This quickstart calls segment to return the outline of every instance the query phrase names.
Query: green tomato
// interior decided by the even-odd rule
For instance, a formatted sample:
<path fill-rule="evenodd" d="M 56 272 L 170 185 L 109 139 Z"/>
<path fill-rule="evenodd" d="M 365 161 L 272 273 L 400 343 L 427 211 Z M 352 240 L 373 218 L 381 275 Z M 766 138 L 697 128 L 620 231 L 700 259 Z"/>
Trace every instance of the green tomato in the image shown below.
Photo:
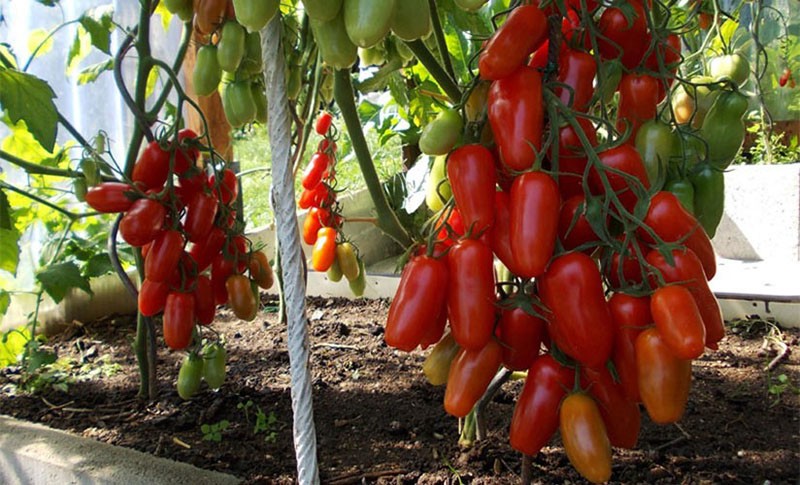
<path fill-rule="evenodd" d="M 707 114 L 700 130 L 700 134 L 708 145 L 708 161 L 719 170 L 724 170 L 729 166 L 742 146 L 746 134 L 746 130 L 743 118 L 748 106 L 748 98 L 739 92 L 725 91 L 720 93 L 716 101 Z"/>
<path fill-rule="evenodd" d="M 642 125 L 636 135 L 635 144 L 645 166 L 651 187 L 655 190 L 659 190 L 663 184 L 664 178 L 670 159 L 679 154 L 679 138 L 669 125 L 657 120 L 649 120 Z"/>
<path fill-rule="evenodd" d="M 673 193 L 677 198 L 685 210 L 692 214 L 694 210 L 694 189 L 691 182 L 685 179 L 675 179 L 677 180 L 668 181 L 665 185 L 664 189 L 669 192 Z"/>
<path fill-rule="evenodd" d="M 437 115 L 437 117 L 425 126 L 420 136 L 419 145 L 420 149 L 424 154 L 431 155 L 444 155 L 450 152 L 460 137 L 463 126 L 463 121 L 458 111 L 451 109 L 445 109 Z"/>
<path fill-rule="evenodd" d="M 220 39 L 217 45 L 217 60 L 222 70 L 232 72 L 236 71 L 245 53 L 245 38 L 246 34 L 245 30 L 240 24 L 235 21 L 229 20 L 223 26 L 221 30 Z"/>
<path fill-rule="evenodd" d="M 206 346 L 203 350 L 203 377 L 210 388 L 215 390 L 221 388 L 226 376 L 226 351 L 224 347 L 218 343 Z"/>
<path fill-rule="evenodd" d="M 348 36 L 346 31 L 343 13 L 340 12 L 339 15 L 328 21 L 311 20 L 310 24 L 318 45 L 323 61 L 330 66 L 336 69 L 348 69 L 354 64 L 357 58 L 357 47 L 353 44 Z"/>
<path fill-rule="evenodd" d="M 274 17 L 278 10 L 280 4 L 279 0 L 233 0 L 233 5 L 237 21 L 250 32 L 255 32 L 259 31 Z"/>
<path fill-rule="evenodd" d="M 694 188 L 694 214 L 705 230 L 709 237 L 713 238 L 721 220 L 724 210 L 724 173 L 707 164 L 698 167 L 697 171 L 691 174 L 689 178 Z"/>
<path fill-rule="evenodd" d="M 193 5 L 193 0 L 164 0 L 164 5 L 170 13 L 178 16 L 184 23 L 192 20 L 194 14 Z"/>
<path fill-rule="evenodd" d="M 432 32 L 432 23 L 431 18 L 430 5 L 428 0 L 395 0 L 394 13 L 391 25 L 391 29 L 394 34 L 401 39 L 409 41 L 415 40 L 426 37 Z"/>
<path fill-rule="evenodd" d="M 251 85 L 251 89 L 256 111 L 255 121 L 262 125 L 266 125 L 268 118 L 268 104 L 265 89 L 263 84 L 259 82 L 253 82 Z"/>
<path fill-rule="evenodd" d="M 686 87 L 687 91 L 693 99 L 695 103 L 695 110 L 694 117 L 692 121 L 692 126 L 696 128 L 700 128 L 708 112 L 715 102 L 720 93 L 720 90 L 706 85 L 701 85 L 694 88 L 690 87 Z M 694 84 L 705 84 L 714 82 L 714 79 L 708 76 L 696 76 L 689 81 Z"/>
<path fill-rule="evenodd" d="M 316 21 L 325 22 L 333 19 L 340 12 L 342 4 L 342 0 L 302 0 L 306 12 L 309 18 Z"/>
<path fill-rule="evenodd" d="M 332 264 L 327 271 L 327 276 L 330 281 L 335 282 L 339 282 L 343 277 L 343 273 L 339 263 L 338 259 L 334 258 L 334 260 Z"/>
<path fill-rule="evenodd" d="M 333 100 L 334 76 L 330 73 L 325 73 L 322 79 L 320 86 L 320 94 L 327 105 Z"/>
<path fill-rule="evenodd" d="M 747 58 L 741 53 L 736 53 L 732 54 L 717 56 L 708 60 L 707 71 L 714 81 L 731 80 L 741 87 L 746 83 L 750 76 L 750 64 Z"/>
<path fill-rule="evenodd" d="M 288 70 L 287 83 L 287 96 L 289 100 L 293 101 L 297 100 L 302 89 L 302 74 L 303 74 L 301 66 L 293 66 Z"/>
<path fill-rule="evenodd" d="M 177 391 L 180 397 L 185 400 L 189 399 L 199 390 L 204 367 L 203 360 L 200 356 L 195 353 L 190 353 L 184 359 L 180 368 L 177 381 Z"/>
<path fill-rule="evenodd" d="M 380 44 L 365 49 L 363 48 L 358 49 L 359 58 L 362 66 L 379 66 L 386 62 L 386 52 Z"/>
<path fill-rule="evenodd" d="M 197 95 L 202 96 L 207 96 L 213 93 L 218 87 L 221 80 L 222 74 L 221 68 L 217 56 L 217 47 L 213 45 L 206 45 L 199 48 L 197 52 L 197 56 L 192 76 L 194 89 Z"/>
<path fill-rule="evenodd" d="M 225 84 L 221 94 L 222 103 L 224 112 L 229 123 L 234 128 L 238 128 L 254 120 L 256 115 L 256 108 L 250 81 L 236 81 L 226 85 Z"/>
<path fill-rule="evenodd" d="M 362 297 L 366 288 L 366 270 L 365 265 L 363 259 L 359 258 L 358 260 L 359 268 L 359 273 L 357 278 L 348 281 L 350 288 L 355 297 Z"/>
<path fill-rule="evenodd" d="M 475 11 L 479 9 L 489 1 L 487 0 L 455 0 L 456 5 L 462 9 L 471 12 Z"/>
<path fill-rule="evenodd" d="M 389 33 L 392 23 L 395 0 L 343 0 L 344 23 L 347 34 L 353 44 L 359 47 L 366 48 L 373 46 L 383 39 Z"/>
<path fill-rule="evenodd" d="M 342 272 L 349 282 L 357 279 L 360 274 L 360 266 L 353 246 L 349 241 L 336 245 L 336 259 Z"/>
<path fill-rule="evenodd" d="M 85 202 L 85 198 L 88 190 L 87 186 L 87 182 L 85 178 L 78 177 L 73 179 L 73 192 L 76 198 L 80 202 Z"/>
<path fill-rule="evenodd" d="M 245 52 L 240 62 L 238 69 L 243 75 L 254 75 L 263 71 L 263 57 L 261 47 L 261 34 L 257 31 L 247 33 L 245 40 Z"/>
<path fill-rule="evenodd" d="M 441 210 L 452 195 L 452 190 L 449 182 L 446 177 L 446 156 L 442 155 L 434 158 L 429 177 L 426 193 L 426 202 L 428 206 L 433 212 L 437 212 Z"/>
<path fill-rule="evenodd" d="M 99 170 L 98 165 L 95 159 L 90 157 L 88 157 L 81 160 L 80 165 L 80 169 L 84 176 L 86 185 L 89 186 L 93 186 L 97 185 L 102 182 L 101 175 Z"/>
<path fill-rule="evenodd" d="M 393 44 L 396 51 L 405 64 L 410 61 L 414 58 L 414 54 L 404 41 L 396 40 L 395 42 L 395 38 L 390 37 L 391 40 L 393 40 L 392 44 Z"/>

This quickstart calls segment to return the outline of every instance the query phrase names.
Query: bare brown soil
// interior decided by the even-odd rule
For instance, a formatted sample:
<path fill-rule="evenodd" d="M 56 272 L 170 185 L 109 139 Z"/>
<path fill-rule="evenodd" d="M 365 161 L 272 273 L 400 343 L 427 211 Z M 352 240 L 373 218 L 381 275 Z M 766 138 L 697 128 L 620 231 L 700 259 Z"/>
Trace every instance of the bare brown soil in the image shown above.
<path fill-rule="evenodd" d="M 103 356 L 122 367 L 117 373 L 70 384 L 66 393 L 51 388 L 35 394 L 11 392 L 20 378 L 19 370 L 7 369 L 1 377 L 0 413 L 44 424 L 109 443 L 235 475 L 250 483 L 293 483 L 296 464 L 292 444 L 289 364 L 285 330 L 274 313 L 264 313 L 253 323 L 240 322 L 223 309 L 213 327 L 228 338 L 228 380 L 217 393 L 205 388 L 188 403 L 181 400 L 173 387 L 182 353 L 159 350 L 159 398 L 155 403 L 137 399 L 138 375 L 130 347 L 135 327 L 129 318 L 110 319 L 76 327 L 48 343 L 60 356 L 75 359 L 74 371 L 83 364 L 101 364 Z M 425 353 L 405 354 L 386 347 L 381 335 L 388 304 L 384 301 L 309 300 L 315 416 L 322 482 L 333 484 L 357 483 L 428 484 L 458 483 L 491 484 L 519 483 L 521 457 L 508 446 L 507 432 L 516 396 L 521 391 L 522 382 L 507 382 L 487 409 L 489 436 L 468 450 L 458 447 L 458 423 L 442 409 L 444 389 L 430 386 L 420 371 Z M 800 357 L 791 353 L 800 336 L 795 330 L 783 332 L 790 352 L 769 374 L 762 369 L 776 354 L 763 346 L 764 333 L 756 331 L 725 337 L 718 352 L 709 353 L 694 364 L 694 383 L 685 417 L 679 426 L 655 426 L 645 417 L 637 450 L 615 450 L 612 481 L 623 483 L 797 483 L 800 476 L 800 398 L 789 388 L 780 394 L 767 389 L 783 373 L 792 387 L 800 384 Z M 583 482 L 570 465 L 557 439 L 533 459 L 534 483 Z M 200 426 L 224 421 L 230 422 L 218 442 L 206 440 Z M 269 431 L 254 434 L 257 407 L 276 418 Z M 247 414 L 240 407 L 252 401 Z"/>

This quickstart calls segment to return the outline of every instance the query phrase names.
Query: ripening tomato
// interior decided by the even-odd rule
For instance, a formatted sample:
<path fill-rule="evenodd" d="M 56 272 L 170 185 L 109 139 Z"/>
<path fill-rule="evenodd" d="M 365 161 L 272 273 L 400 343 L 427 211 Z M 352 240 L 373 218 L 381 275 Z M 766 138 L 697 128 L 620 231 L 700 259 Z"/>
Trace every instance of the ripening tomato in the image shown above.
<path fill-rule="evenodd" d="M 206 35 L 211 34 L 223 20 L 227 4 L 227 0 L 202 0 L 195 3 L 195 27 L 201 34 Z"/>
<path fill-rule="evenodd" d="M 360 273 L 357 255 L 356 256 L 355 248 L 352 243 L 346 241 L 340 244 L 337 244 L 336 251 L 336 259 L 344 276 L 350 281 L 351 281 L 357 278 Z"/>
<path fill-rule="evenodd" d="M 568 395 L 562 403 L 559 412 L 560 432 L 564 448 L 571 464 L 582 476 L 593 483 L 605 483 L 611 476 L 611 463 L 612 459 L 611 446 L 600 412 L 594 400 L 587 394 L 580 392 Z"/>
<path fill-rule="evenodd" d="M 203 241 L 208 235 L 211 230 L 218 208 L 218 201 L 216 196 L 212 193 L 198 192 L 188 201 L 184 223 L 184 229 L 188 237 L 189 241 L 196 243 Z"/>
<path fill-rule="evenodd" d="M 452 362 L 460 348 L 450 333 L 447 333 L 435 346 L 426 358 L 423 364 L 423 372 L 430 384 L 435 386 L 444 385 L 447 381 L 450 367 Z"/>
<path fill-rule="evenodd" d="M 218 187 L 217 184 L 216 175 L 211 175 L 208 184 L 224 205 L 228 205 L 237 198 L 238 192 L 238 181 L 235 173 L 229 169 L 224 169 L 222 172 L 222 179 Z"/>
<path fill-rule="evenodd" d="M 458 351 L 450 366 L 444 400 L 444 409 L 450 414 L 457 417 L 463 417 L 467 415 L 486 390 L 502 362 L 502 351 L 500 346 L 494 339 L 490 339 L 482 348 L 470 349 L 463 348 Z"/>
<path fill-rule="evenodd" d="M 320 229 L 329 225 L 330 224 L 331 214 L 327 209 L 312 207 L 306 216 L 303 226 L 303 239 L 306 244 L 311 245 L 315 244 Z"/>
<path fill-rule="evenodd" d="M 182 234 L 176 230 L 168 230 L 160 233 L 153 242 L 145 260 L 145 277 L 155 282 L 165 281 L 171 276 L 177 267 L 183 254 L 184 240 Z"/>
<path fill-rule="evenodd" d="M 500 155 L 500 159 L 505 168 L 515 171 L 524 171 L 532 166 L 541 147 L 544 121 L 544 104 L 542 100 L 542 82 L 541 75 L 537 70 L 523 66 L 508 76 L 493 82 L 490 88 L 488 100 L 488 117 Z"/>
<path fill-rule="evenodd" d="M 313 190 L 322 180 L 324 172 L 328 169 L 331 161 L 329 155 L 323 152 L 315 152 L 305 170 L 302 179 L 302 186 L 307 190 Z"/>
<path fill-rule="evenodd" d="M 330 128 L 332 124 L 333 119 L 331 113 L 326 111 L 322 111 L 319 115 L 316 121 L 315 125 L 315 129 L 316 133 L 322 136 L 326 135 Z"/>
<path fill-rule="evenodd" d="M 211 280 L 213 300 L 216 305 L 222 305 L 228 303 L 229 294 L 226 285 L 228 279 L 234 272 L 234 264 L 233 259 L 222 253 L 218 253 L 214 258 L 211 265 Z"/>
<path fill-rule="evenodd" d="M 583 375 L 587 382 L 587 390 L 596 402 L 604 423 L 609 440 L 612 446 L 630 449 L 634 448 L 637 442 L 641 424 L 641 414 L 637 402 L 628 399 L 625 394 L 622 385 L 616 382 L 606 367 L 596 368 L 582 367 Z"/>
<path fill-rule="evenodd" d="M 200 275 L 197 277 L 194 297 L 195 295 L 195 315 L 198 322 L 202 325 L 208 325 L 213 322 L 215 316 L 216 310 L 211 280 L 205 275 Z"/>
<path fill-rule="evenodd" d="M 337 231 L 329 227 L 324 227 L 319 230 L 312 252 L 312 266 L 315 271 L 325 272 L 329 269 L 336 257 L 336 243 Z"/>
<path fill-rule="evenodd" d="M 502 348 L 503 365 L 510 370 L 527 370 L 538 357 L 541 344 L 546 331 L 546 322 L 542 319 L 528 313 L 521 307 L 500 309 L 501 315 L 498 326 L 497 336 Z"/>
<path fill-rule="evenodd" d="M 213 227 L 209 232 L 205 240 L 195 244 L 189 249 L 189 254 L 196 263 L 198 272 L 202 272 L 211 265 L 212 261 L 222 249 L 226 242 L 226 235 L 223 229 L 219 227 Z"/>
<path fill-rule="evenodd" d="M 654 269 L 658 270 L 666 283 L 679 283 L 687 288 L 691 292 L 704 323 L 705 331 L 705 345 L 714 350 L 718 348 L 717 344 L 722 338 L 725 332 L 722 315 L 718 301 L 709 287 L 703 269 L 701 261 L 691 249 L 673 250 L 671 255 L 674 265 L 668 263 L 667 258 L 657 250 L 652 250 L 647 256 L 647 261 Z M 651 278 L 650 285 L 656 287 L 655 278 Z"/>
<path fill-rule="evenodd" d="M 526 172 L 516 178 L 511 188 L 510 209 L 510 222 L 511 246 L 520 276 L 527 278 L 537 277 L 543 273 L 553 254 L 557 233 L 561 202 L 557 184 L 549 175 L 542 172 Z"/>
<path fill-rule="evenodd" d="M 604 294 L 600 273 L 596 263 L 592 258 L 581 252 L 572 252 L 561 255 L 552 261 L 546 271 L 537 281 L 541 301 L 551 310 L 550 327 L 557 329 L 553 334 L 556 344 L 571 357 L 585 365 L 596 367 L 604 365 L 611 355 L 613 340 L 613 325 Z"/>
<path fill-rule="evenodd" d="M 258 309 L 258 302 L 257 295 L 254 291 L 249 280 L 246 276 L 239 274 L 233 274 L 227 278 L 225 284 L 228 294 L 228 302 L 230 307 L 234 313 L 240 320 L 251 321 L 256 317 Z"/>
<path fill-rule="evenodd" d="M 127 211 L 132 205 L 134 200 L 127 195 L 133 194 L 133 187 L 125 183 L 119 182 L 103 182 L 88 188 L 85 197 L 85 202 L 91 207 L 97 211 L 103 213 L 115 213 Z"/>
<path fill-rule="evenodd" d="M 646 192 L 650 185 L 647 173 L 641 157 L 635 148 L 628 143 L 602 151 L 597 155 L 605 169 L 612 169 L 616 171 L 606 170 L 597 170 L 593 167 L 589 172 L 589 184 L 593 194 L 606 194 L 609 187 L 616 195 L 622 205 L 627 211 L 632 212 L 634 208 L 640 199 L 646 200 Z M 625 176 L 616 172 L 624 172 Z M 612 207 L 616 209 L 612 202 Z"/>
<path fill-rule="evenodd" d="M 165 282 L 155 282 L 146 278 L 142 282 L 138 296 L 138 308 L 140 313 L 144 316 L 153 316 L 160 312 L 164 309 L 169 291 L 169 285 Z"/>
<path fill-rule="evenodd" d="M 651 311 L 656 327 L 659 331 L 664 342 L 677 357 L 683 359 L 694 359 L 700 357 L 703 353 L 705 341 L 705 327 L 697 305 L 690 291 L 678 284 L 658 288 L 651 297 Z"/>
<path fill-rule="evenodd" d="M 454 337 L 461 347 L 472 350 L 482 349 L 492 337 L 495 319 L 495 294 L 493 264 L 493 255 L 491 249 L 479 240 L 462 239 L 449 250 L 447 264 L 450 277 L 447 287 L 447 306 L 451 329 Z"/>
<path fill-rule="evenodd" d="M 190 293 L 174 292 L 170 292 L 166 300 L 163 319 L 163 334 L 165 343 L 173 350 L 178 350 L 186 348 L 191 342 L 195 321 L 195 307 L 194 296 Z"/>
<path fill-rule="evenodd" d="M 648 327 L 652 325 L 652 317 L 650 311 L 650 300 L 648 296 L 638 297 L 616 292 L 608 301 L 608 305 L 615 328 L 614 344 L 612 354 L 612 358 L 621 386 L 626 397 L 630 401 L 637 402 L 641 401 L 638 386 L 638 375 L 636 365 L 635 342 L 639 334 Z"/>
<path fill-rule="evenodd" d="M 440 316 L 445 308 L 448 283 L 448 270 L 445 261 L 422 255 L 411 259 L 403 270 L 396 294 L 390 305 L 384 338 L 388 346 L 409 352 L 419 345 L 430 328 L 435 323 L 434 319 Z"/>
<path fill-rule="evenodd" d="M 559 406 L 567 391 L 575 385 L 575 373 L 573 369 L 561 365 L 549 354 L 544 354 L 536 359 L 528 372 L 523 389 L 516 403 L 510 427 L 509 438 L 511 446 L 515 449 L 527 455 L 535 455 L 547 444 L 559 426 Z"/>
<path fill-rule="evenodd" d="M 334 195 L 325 183 L 321 183 L 316 185 L 313 190 L 308 190 L 304 189 L 298 201 L 298 206 L 302 209 L 307 209 L 313 207 L 326 207 L 330 206 L 334 198 Z"/>
<path fill-rule="evenodd" d="M 522 5 L 511 11 L 506 20 L 497 30 L 487 43 L 479 57 L 479 71 L 481 79 L 496 80 L 508 77 L 518 68 L 524 64 L 530 54 L 537 49 L 547 36 L 547 20 L 543 12 L 536 5 Z"/>
<path fill-rule="evenodd" d="M 152 241 L 159 233 L 163 227 L 166 214 L 166 209 L 159 201 L 147 198 L 143 198 L 136 201 L 121 219 L 119 226 L 119 233 L 128 244 L 135 247 L 140 247 Z"/>
<path fill-rule="evenodd" d="M 273 270 L 267 258 L 266 254 L 262 251 L 255 251 L 250 254 L 249 263 L 249 270 L 250 276 L 261 289 L 270 289 L 274 283 L 274 275 Z"/>
<path fill-rule="evenodd" d="M 639 388 L 642 400 L 652 421 L 659 424 L 665 424 L 677 422 L 681 419 L 688 399 L 691 382 L 691 360 L 680 359 L 674 355 L 664 341 L 658 329 L 650 328 L 641 333 L 638 337 L 635 345 Z"/>
<path fill-rule="evenodd" d="M 465 227 L 474 237 L 490 227 L 494 219 L 494 195 L 496 187 L 494 158 L 489 150 L 481 145 L 473 144 L 462 146 L 453 151 L 447 159 L 446 169 L 455 201 L 458 207 Z"/>
<path fill-rule="evenodd" d="M 651 199 L 649 209 L 644 220 L 645 224 L 650 227 L 655 234 L 665 242 L 680 242 L 695 253 L 702 263 L 706 278 L 710 281 L 716 273 L 716 263 L 714 250 L 708 235 L 696 219 L 685 210 L 675 195 L 669 192 L 662 191 L 655 194 Z M 641 228 L 637 230 L 637 235 L 643 240 L 651 244 L 655 243 L 649 232 Z"/>

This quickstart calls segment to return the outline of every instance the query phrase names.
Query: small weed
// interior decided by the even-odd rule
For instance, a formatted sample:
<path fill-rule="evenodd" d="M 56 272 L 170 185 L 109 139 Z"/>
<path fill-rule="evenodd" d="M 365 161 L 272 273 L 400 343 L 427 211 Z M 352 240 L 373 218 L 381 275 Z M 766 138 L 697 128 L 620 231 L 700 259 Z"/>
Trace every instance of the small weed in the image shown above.
<path fill-rule="evenodd" d="M 201 431 L 203 434 L 203 439 L 207 441 L 221 442 L 222 438 L 222 434 L 230 425 L 229 421 L 225 420 L 222 420 L 217 423 L 213 424 L 205 424 L 201 425 Z"/>
<path fill-rule="evenodd" d="M 245 404 L 241 402 L 237 404 L 237 409 L 242 410 L 243 410 L 245 417 L 245 419 L 248 425 L 250 424 L 249 413 L 250 407 L 251 409 L 254 404 L 252 400 L 248 400 Z"/>
<path fill-rule="evenodd" d="M 773 407 L 779 404 L 784 393 L 790 392 L 800 396 L 800 389 L 792 383 L 786 374 L 782 373 L 776 376 L 771 376 L 769 380 L 768 392 L 772 397 L 772 401 L 769 407 Z"/>
<path fill-rule="evenodd" d="M 258 405 L 257 407 L 256 422 L 253 431 L 253 433 L 257 435 L 261 432 L 265 432 L 265 441 L 267 442 L 274 443 L 278 433 L 274 430 L 274 426 L 277 422 L 277 418 L 272 410 L 267 416 Z"/>

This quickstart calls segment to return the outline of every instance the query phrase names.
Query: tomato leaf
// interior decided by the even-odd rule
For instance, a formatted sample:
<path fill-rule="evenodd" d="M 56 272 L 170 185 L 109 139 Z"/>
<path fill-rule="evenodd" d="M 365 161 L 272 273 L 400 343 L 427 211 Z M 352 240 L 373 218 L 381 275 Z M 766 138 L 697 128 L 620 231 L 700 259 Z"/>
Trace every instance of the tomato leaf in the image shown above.
<path fill-rule="evenodd" d="M 20 120 L 24 120 L 29 130 L 36 140 L 48 151 L 52 151 L 55 144 L 58 117 L 56 107 L 53 101 L 56 95 L 48 83 L 32 75 L 15 70 L 0 67 L 0 104 L 6 112 L 12 123 L 16 123 Z"/>
<path fill-rule="evenodd" d="M 39 272 L 36 276 L 37 280 L 41 283 L 44 290 L 53 299 L 55 303 L 59 303 L 66 295 L 71 288 L 79 288 L 87 293 L 92 294 L 88 279 L 83 276 L 77 266 L 72 262 L 68 262 L 50 266 Z"/>
<path fill-rule="evenodd" d="M 105 72 L 113 70 L 114 66 L 114 58 L 110 58 L 105 61 L 89 66 L 81 71 L 78 78 L 78 84 L 81 85 L 87 84 L 96 81 L 99 76 Z"/>
<path fill-rule="evenodd" d="M 4 229 L 9 230 L 14 229 L 13 222 L 11 218 L 11 210 L 8 198 L 3 190 L 0 189 L 0 229 Z"/>
<path fill-rule="evenodd" d="M 16 364 L 26 347 L 31 338 L 30 330 L 26 326 L 22 326 L 16 329 L 13 329 L 4 334 L 0 342 L 0 367 Z"/>
<path fill-rule="evenodd" d="M 28 51 L 35 55 L 35 57 L 41 56 L 51 51 L 54 43 L 52 37 L 48 37 L 50 32 L 42 28 L 32 30 L 28 37 Z"/>
<path fill-rule="evenodd" d="M 0 270 L 6 271 L 12 274 L 16 274 L 17 267 L 19 262 L 19 248 L 18 243 L 20 234 L 15 229 L 0 229 Z"/>
<path fill-rule="evenodd" d="M 80 62 L 87 57 L 91 50 L 91 38 L 86 29 L 79 25 L 76 31 L 76 33 L 67 55 L 67 66 L 66 70 L 68 75 L 71 75 L 77 67 Z"/>
<path fill-rule="evenodd" d="M 110 258 L 108 253 L 102 252 L 104 253 L 96 254 L 90 257 L 84 266 L 83 273 L 86 278 L 98 277 L 110 273 L 114 271 Z"/>
<path fill-rule="evenodd" d="M 113 8 L 109 5 L 105 6 L 97 7 L 86 12 L 79 18 L 79 22 L 91 36 L 91 43 L 99 50 L 110 55 L 110 33 L 114 30 L 113 15 Z"/>
<path fill-rule="evenodd" d="M 4 290 L 0 290 L 0 315 L 5 315 L 10 304 L 10 296 L 8 292 Z"/>

